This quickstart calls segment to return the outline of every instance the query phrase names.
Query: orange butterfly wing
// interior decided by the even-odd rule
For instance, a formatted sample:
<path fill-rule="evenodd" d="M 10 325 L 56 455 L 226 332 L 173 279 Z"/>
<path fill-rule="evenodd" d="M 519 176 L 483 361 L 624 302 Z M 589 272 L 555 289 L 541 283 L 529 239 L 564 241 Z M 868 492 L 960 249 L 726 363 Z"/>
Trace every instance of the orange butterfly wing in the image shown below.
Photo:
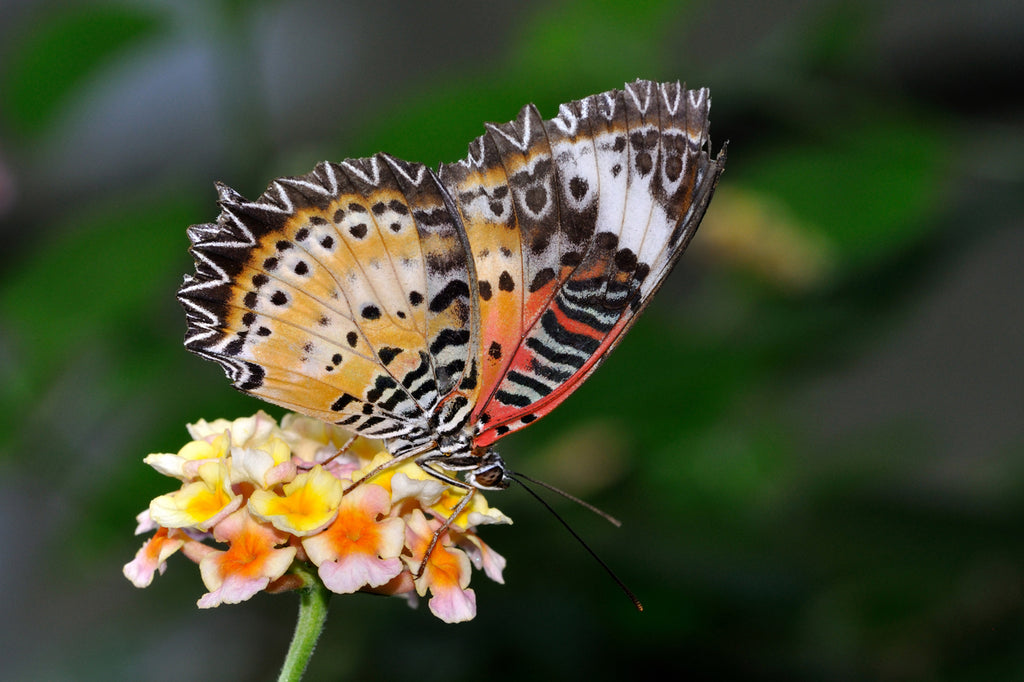
<path fill-rule="evenodd" d="M 250 203 L 226 187 L 220 186 L 221 214 L 216 224 L 196 225 L 189 230 L 197 270 L 178 291 L 188 321 L 186 348 L 221 364 L 236 388 L 287 408 L 346 427 L 365 436 L 416 442 L 432 439 L 438 427 L 437 412 L 446 410 L 444 424 L 453 431 L 463 428 L 475 399 L 475 384 L 478 325 L 466 238 L 437 179 L 426 167 L 379 155 L 372 158 L 320 165 L 306 176 L 276 180 L 259 199 Z"/>

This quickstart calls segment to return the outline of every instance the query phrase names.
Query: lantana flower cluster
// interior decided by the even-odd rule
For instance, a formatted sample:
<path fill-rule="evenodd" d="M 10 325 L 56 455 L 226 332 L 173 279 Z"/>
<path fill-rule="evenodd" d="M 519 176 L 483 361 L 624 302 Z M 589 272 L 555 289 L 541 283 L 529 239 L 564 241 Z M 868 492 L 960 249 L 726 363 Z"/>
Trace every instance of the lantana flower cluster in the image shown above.
<path fill-rule="evenodd" d="M 429 593 L 429 610 L 444 622 L 472 620 L 476 613 L 475 592 L 468 586 L 473 565 L 500 584 L 506 560 L 483 542 L 475 532 L 478 525 L 512 523 L 508 517 L 488 505 L 480 491 L 440 537 L 419 578 L 414 578 L 433 536 L 465 493 L 426 474 L 413 461 L 386 468 L 343 495 L 345 489 L 391 459 L 381 442 L 354 436 L 341 428 L 295 414 L 285 415 L 280 424 L 262 411 L 251 417 L 233 420 L 200 421 L 187 427 L 192 440 L 176 453 L 151 454 L 144 460 L 156 470 L 181 482 L 178 490 L 153 499 L 148 509 L 138 515 L 137 534 L 155 531 L 124 569 L 125 576 L 138 587 L 148 587 L 157 572 L 164 573 L 168 557 L 179 551 L 197 564 L 207 591 L 197 602 L 203 608 L 244 601 L 261 591 L 278 592 L 303 586 L 302 578 L 290 571 L 299 561 L 314 566 L 325 587 L 338 594 L 369 592 L 407 597 L 412 604 Z"/>

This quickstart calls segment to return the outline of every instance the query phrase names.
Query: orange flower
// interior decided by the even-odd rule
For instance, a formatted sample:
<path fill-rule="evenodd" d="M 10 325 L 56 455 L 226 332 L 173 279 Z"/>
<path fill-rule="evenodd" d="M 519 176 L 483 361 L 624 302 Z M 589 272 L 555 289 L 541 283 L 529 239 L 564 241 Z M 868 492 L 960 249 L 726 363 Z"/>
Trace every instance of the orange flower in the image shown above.
<path fill-rule="evenodd" d="M 259 591 L 274 592 L 302 587 L 315 564 L 321 583 L 336 594 L 363 591 L 406 597 L 411 603 L 430 592 L 429 608 L 448 623 L 472 619 L 476 614 L 475 593 L 468 586 L 473 565 L 499 583 L 505 560 L 475 535 L 476 525 L 512 522 L 478 492 L 439 540 L 418 581 L 413 576 L 436 530 L 466 493 L 445 484 L 410 461 L 390 467 L 391 457 L 380 441 L 358 438 L 340 428 L 298 415 L 287 415 L 280 425 L 262 411 L 249 418 L 196 423 L 187 427 L 193 439 L 176 453 L 153 454 L 145 460 L 160 473 L 180 480 L 178 490 L 156 497 L 138 519 L 137 533 L 156 532 L 124 568 L 124 575 L 139 588 L 149 585 L 171 554 L 179 553 L 198 564 L 208 592 L 198 602 L 204 608 L 247 600 Z M 344 496 L 344 488 L 379 467 L 379 472 Z"/>
<path fill-rule="evenodd" d="M 364 484 L 342 498 L 337 518 L 327 529 L 316 535 L 304 538 L 302 544 L 310 559 L 319 569 L 319 574 L 325 585 L 334 593 L 353 593 L 364 587 L 379 587 L 400 574 L 404 567 L 399 557 L 405 544 L 405 525 L 401 518 L 383 518 L 390 510 L 390 499 L 386 490 L 378 485 Z"/>
<path fill-rule="evenodd" d="M 466 553 L 453 546 L 447 530 L 439 539 L 424 568 L 422 576 L 415 581 L 416 591 L 423 598 L 429 589 L 431 596 L 428 605 L 432 613 L 443 621 L 450 623 L 472 620 L 476 613 L 475 592 L 467 587 L 470 581 L 471 563 Z M 403 557 L 412 573 L 417 571 L 435 532 L 441 525 L 441 521 L 434 519 L 429 521 L 418 508 L 409 515 L 406 525 L 406 543 L 412 551 L 412 557 Z"/>
<path fill-rule="evenodd" d="M 200 571 L 204 583 L 210 591 L 197 602 L 201 608 L 209 608 L 224 603 L 237 603 L 248 599 L 285 573 L 291 565 L 296 553 L 296 547 L 276 548 L 288 540 L 287 536 L 259 523 L 243 508 L 226 518 L 213 529 L 213 535 L 218 541 L 230 544 L 226 551 L 213 551 L 206 554 L 200 562 Z"/>
<path fill-rule="evenodd" d="M 158 571 L 162 574 L 166 569 L 166 559 L 181 548 L 184 542 L 179 536 L 170 537 L 171 530 L 167 528 L 159 528 L 152 538 L 147 541 L 137 553 L 135 559 L 124 566 L 123 571 L 125 576 L 137 587 L 146 587 L 151 583 L 155 573 Z"/>

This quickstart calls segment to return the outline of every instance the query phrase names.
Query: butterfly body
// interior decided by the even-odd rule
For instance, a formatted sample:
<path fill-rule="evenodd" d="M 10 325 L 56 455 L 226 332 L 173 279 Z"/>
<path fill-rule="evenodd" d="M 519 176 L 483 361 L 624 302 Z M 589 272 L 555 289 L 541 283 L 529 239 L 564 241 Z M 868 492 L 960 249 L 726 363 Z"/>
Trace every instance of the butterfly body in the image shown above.
<path fill-rule="evenodd" d="M 467 158 L 434 171 L 384 154 L 319 165 L 306 176 L 278 179 L 254 202 L 221 185 L 219 221 L 189 228 L 196 268 L 178 293 L 187 315 L 186 348 L 221 365 L 237 389 L 385 443 L 396 458 L 412 458 L 444 480 L 455 480 L 443 472 L 463 472 L 469 487 L 505 488 L 504 464 L 491 445 L 553 410 L 595 370 L 642 311 L 692 238 L 722 171 L 724 154 L 712 162 L 708 153 L 708 91 L 641 81 L 561 106 L 557 117 L 545 121 L 531 104 L 507 125 L 486 124 L 487 132 L 470 144 Z"/>

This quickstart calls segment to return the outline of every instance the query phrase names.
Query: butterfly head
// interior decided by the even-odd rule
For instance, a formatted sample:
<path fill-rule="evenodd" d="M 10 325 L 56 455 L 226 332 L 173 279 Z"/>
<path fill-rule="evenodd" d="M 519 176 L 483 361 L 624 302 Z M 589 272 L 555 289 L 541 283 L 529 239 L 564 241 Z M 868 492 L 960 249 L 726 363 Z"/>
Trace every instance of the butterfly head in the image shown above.
<path fill-rule="evenodd" d="M 475 488 L 483 490 L 502 490 L 508 488 L 511 482 L 511 478 L 506 470 L 504 461 L 498 453 L 492 450 L 480 448 L 475 454 L 480 458 L 479 464 L 466 474 L 466 482 Z"/>

